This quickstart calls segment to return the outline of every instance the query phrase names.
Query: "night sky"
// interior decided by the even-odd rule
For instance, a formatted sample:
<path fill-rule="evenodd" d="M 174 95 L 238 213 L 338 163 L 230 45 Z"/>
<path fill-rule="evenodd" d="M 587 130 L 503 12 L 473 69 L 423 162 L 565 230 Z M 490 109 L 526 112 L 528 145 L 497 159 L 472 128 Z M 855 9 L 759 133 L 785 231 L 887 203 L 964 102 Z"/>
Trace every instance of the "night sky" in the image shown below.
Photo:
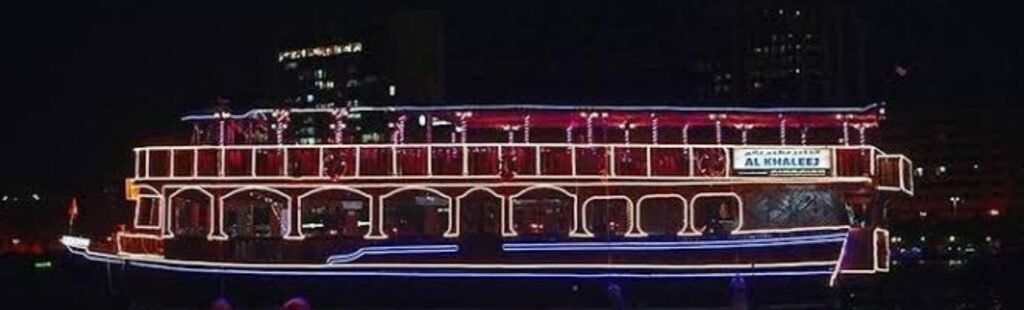
<path fill-rule="evenodd" d="M 181 130 L 176 119 L 188 111 L 208 107 L 218 96 L 230 99 L 239 110 L 265 94 L 274 68 L 274 36 L 285 25 L 306 24 L 314 9 L 355 11 L 380 9 L 358 5 L 295 5 L 285 2 L 188 5 L 180 2 L 145 4 L 132 1 L 82 1 L 65 4 L 19 1 L 7 15 L 4 45 L 7 75 L 0 134 L 4 142 L 1 191 L 33 190 L 65 194 L 91 190 L 102 183 L 117 186 L 129 172 L 130 148 L 146 137 Z M 517 1 L 507 8 L 446 4 L 446 37 L 447 91 L 450 100 L 463 102 L 479 100 L 685 102 L 694 87 L 685 75 L 710 25 L 702 2 L 631 6 L 594 5 L 588 2 L 538 5 Z M 885 78 L 896 64 L 908 68 L 906 106 L 923 112 L 990 107 L 1021 115 L 1022 57 L 1019 29 L 1024 29 L 1016 10 L 965 1 L 918 1 L 902 2 L 880 1 L 863 5 L 871 28 L 871 66 L 877 68 L 869 78 Z"/>

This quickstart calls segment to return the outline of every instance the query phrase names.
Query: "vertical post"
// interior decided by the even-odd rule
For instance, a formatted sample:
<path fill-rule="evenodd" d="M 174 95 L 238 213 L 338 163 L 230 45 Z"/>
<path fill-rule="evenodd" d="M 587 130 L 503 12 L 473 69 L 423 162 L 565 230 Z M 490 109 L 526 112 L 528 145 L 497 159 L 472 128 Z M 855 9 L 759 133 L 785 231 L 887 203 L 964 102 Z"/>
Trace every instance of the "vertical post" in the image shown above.
<path fill-rule="evenodd" d="M 585 141 L 589 144 L 593 144 L 594 137 L 593 132 L 593 120 L 597 115 L 596 111 L 586 115 L 586 127 L 587 141 Z"/>
<path fill-rule="evenodd" d="M 659 123 L 655 113 L 651 113 L 651 138 L 652 144 L 658 144 L 658 137 L 659 139 L 658 131 L 658 127 Z"/>
<path fill-rule="evenodd" d="M 849 141 L 849 122 L 844 120 L 843 125 L 843 144 L 847 146 L 850 144 Z"/>
<path fill-rule="evenodd" d="M 682 131 L 681 135 L 682 139 L 682 144 L 688 144 L 688 134 L 689 126 L 691 126 L 687 123 L 682 127 Z"/>
<path fill-rule="evenodd" d="M 721 144 L 722 142 L 722 124 L 721 120 L 716 120 L 715 123 L 715 128 L 716 144 Z"/>
<path fill-rule="evenodd" d="M 530 143 L 531 116 L 529 115 L 525 115 L 527 116 L 524 116 L 523 126 L 524 130 L 523 137 L 524 143 Z"/>
<path fill-rule="evenodd" d="M 801 130 L 801 138 L 800 136 L 801 141 L 801 145 L 806 145 L 807 143 L 807 137 L 808 127 L 804 126 L 803 126 Z"/>
<path fill-rule="evenodd" d="M 780 145 L 786 145 L 786 120 L 787 119 L 783 118 L 780 121 L 780 131 L 779 135 L 780 139 Z"/>
<path fill-rule="evenodd" d="M 433 123 L 434 119 L 432 115 L 428 113 L 425 117 L 426 118 L 425 131 L 426 139 L 426 143 L 429 144 L 433 142 Z"/>

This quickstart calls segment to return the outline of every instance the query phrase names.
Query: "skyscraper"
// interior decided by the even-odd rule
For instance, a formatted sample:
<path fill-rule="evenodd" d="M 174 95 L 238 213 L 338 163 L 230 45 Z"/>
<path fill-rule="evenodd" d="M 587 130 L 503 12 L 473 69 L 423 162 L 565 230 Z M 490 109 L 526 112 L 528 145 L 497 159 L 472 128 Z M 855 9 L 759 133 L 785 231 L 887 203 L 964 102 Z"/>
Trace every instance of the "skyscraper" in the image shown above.
<path fill-rule="evenodd" d="M 424 10 L 360 11 L 361 14 L 339 13 L 320 13 L 328 10 L 316 10 L 316 15 L 307 23 L 285 29 L 278 35 L 277 61 L 279 68 L 276 95 L 290 106 L 303 107 L 337 107 L 367 105 L 385 105 L 399 102 L 440 100 L 444 95 L 444 82 L 442 29 L 442 17 L 439 12 Z"/>
<path fill-rule="evenodd" d="M 715 39 L 708 43 L 706 59 L 698 64 L 697 71 L 703 73 L 705 82 L 699 85 L 697 91 L 703 99 L 742 102 L 750 104 L 777 102 L 811 105 L 824 102 L 846 102 L 871 100 L 868 93 L 866 58 L 866 31 L 859 19 L 857 9 L 850 4 L 833 1 L 761 1 L 757 2 L 725 1 L 709 13 L 716 21 L 709 23 Z"/>
<path fill-rule="evenodd" d="M 443 20 L 441 12 L 430 10 L 330 10 L 318 8 L 315 15 L 308 22 L 291 25 L 278 34 L 277 70 L 275 98 L 289 107 L 333 107 L 378 106 L 438 101 L 444 99 L 444 55 L 442 31 Z M 298 125 L 294 129 L 300 143 L 322 143 L 328 134 L 316 131 L 316 123 L 329 120 L 307 116 L 295 120 Z M 357 115 L 351 115 L 353 128 L 388 126 L 373 119 L 362 119 Z M 380 137 L 361 138 L 365 141 L 377 141 Z"/>

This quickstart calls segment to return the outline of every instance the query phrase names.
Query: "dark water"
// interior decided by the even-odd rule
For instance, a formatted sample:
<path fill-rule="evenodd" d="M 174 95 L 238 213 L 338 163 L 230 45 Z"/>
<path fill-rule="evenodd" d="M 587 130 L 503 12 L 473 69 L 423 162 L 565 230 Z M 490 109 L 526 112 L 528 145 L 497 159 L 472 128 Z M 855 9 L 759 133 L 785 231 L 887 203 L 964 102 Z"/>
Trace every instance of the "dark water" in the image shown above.
<path fill-rule="evenodd" d="M 446 280 L 378 278 L 344 279 L 325 277 L 296 277 L 272 278 L 249 276 L 222 277 L 213 275 L 189 275 L 132 269 L 128 274 L 115 264 L 108 270 L 104 265 L 53 257 L 53 269 L 36 269 L 32 264 L 45 259 L 8 256 L 2 259 L 3 280 L 1 309 L 208 309 L 213 300 L 223 296 L 238 309 L 275 309 L 290 298 L 301 297 L 309 301 L 315 309 L 438 308 L 498 308 L 502 309 L 575 308 L 631 309 L 674 308 L 729 309 L 735 300 L 730 294 L 729 279 L 677 280 L 667 281 L 549 280 Z M 1015 287 L 1020 267 L 1008 261 L 980 261 L 951 267 L 948 263 L 934 263 L 897 265 L 891 274 L 868 277 L 860 281 L 847 281 L 844 287 L 837 289 L 824 287 L 821 278 L 762 278 L 746 279 L 747 303 L 755 309 L 1022 309 L 1015 301 L 1024 291 Z"/>

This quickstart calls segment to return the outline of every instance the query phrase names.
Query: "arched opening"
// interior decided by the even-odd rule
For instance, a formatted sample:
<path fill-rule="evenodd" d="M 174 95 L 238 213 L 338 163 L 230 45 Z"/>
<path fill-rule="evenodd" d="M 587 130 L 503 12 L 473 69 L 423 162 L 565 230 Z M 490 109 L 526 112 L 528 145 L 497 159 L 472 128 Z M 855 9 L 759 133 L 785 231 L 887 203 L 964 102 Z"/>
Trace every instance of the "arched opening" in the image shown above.
<path fill-rule="evenodd" d="M 451 201 L 449 197 L 435 191 L 424 189 L 402 189 L 382 197 L 383 221 L 383 229 L 385 234 L 391 237 L 427 237 L 442 236 L 448 230 Z"/>
<path fill-rule="evenodd" d="M 476 189 L 469 192 L 458 199 L 458 233 L 462 236 L 485 235 L 492 235 L 501 234 L 503 221 L 502 215 L 503 209 L 503 198 L 488 190 Z"/>
<path fill-rule="evenodd" d="M 213 202 L 212 195 L 201 190 L 197 189 L 183 189 L 171 195 L 169 205 L 170 205 L 171 221 L 170 230 L 174 236 L 193 237 L 204 237 L 210 235 L 212 231 L 211 221 L 213 217 Z"/>
<path fill-rule="evenodd" d="M 300 206 L 300 233 L 307 237 L 339 236 L 344 237 L 360 237 L 366 234 L 369 228 L 370 199 L 367 195 L 346 189 L 333 188 L 324 190 L 317 190 L 299 197 L 298 205 Z"/>
<path fill-rule="evenodd" d="M 161 215 L 160 217 L 162 198 L 156 190 L 149 187 L 140 187 L 135 209 L 134 224 L 135 228 L 148 229 L 160 229 Z"/>
<path fill-rule="evenodd" d="M 693 209 L 692 224 L 691 228 L 696 232 L 706 235 L 722 235 L 729 234 L 740 229 L 743 223 L 742 204 L 738 195 L 731 193 L 711 193 L 709 194 L 699 194 L 693 198 Z"/>
<path fill-rule="evenodd" d="M 628 198 L 622 197 L 596 197 L 587 201 L 584 205 L 585 230 L 589 234 L 601 236 L 622 236 L 627 234 L 631 230 L 632 222 L 630 215 L 632 208 L 631 203 Z"/>
<path fill-rule="evenodd" d="M 572 196 L 560 189 L 544 187 L 527 190 L 511 197 L 513 231 L 520 235 L 562 237 L 566 236 L 573 232 L 575 214 L 574 210 L 576 199 Z"/>
<path fill-rule="evenodd" d="M 637 225 L 641 233 L 651 236 L 673 236 L 681 233 L 686 227 L 687 204 L 683 197 L 676 195 L 651 195 L 640 198 L 637 204 L 638 212 Z"/>
<path fill-rule="evenodd" d="M 230 238 L 275 238 L 284 236 L 289 230 L 288 210 L 289 198 L 282 193 L 268 190 L 254 189 L 249 189 L 231 193 L 223 198 L 223 229 Z"/>

